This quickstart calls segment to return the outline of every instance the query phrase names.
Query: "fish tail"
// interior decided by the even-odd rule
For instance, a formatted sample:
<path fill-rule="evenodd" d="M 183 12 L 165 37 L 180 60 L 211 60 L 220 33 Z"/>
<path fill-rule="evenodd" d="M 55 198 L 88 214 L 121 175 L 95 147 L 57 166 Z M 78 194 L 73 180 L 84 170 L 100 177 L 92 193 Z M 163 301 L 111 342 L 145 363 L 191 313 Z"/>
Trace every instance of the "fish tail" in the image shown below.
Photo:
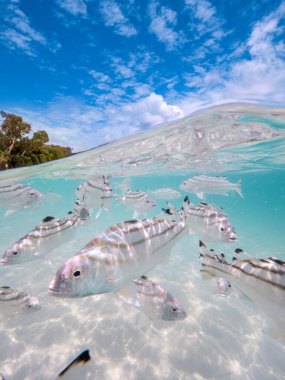
<path fill-rule="evenodd" d="M 167 203 L 168 207 L 166 208 L 162 208 L 162 211 L 164 211 L 164 213 L 173 217 L 175 221 L 185 220 L 187 215 L 187 213 L 189 206 L 190 202 L 188 196 L 186 196 L 183 201 L 182 206 L 180 210 L 177 210 L 174 206 L 169 203 Z"/>
<path fill-rule="evenodd" d="M 215 276 L 221 276 L 221 273 L 227 273 L 229 264 L 228 264 L 223 253 L 218 254 L 213 250 L 208 250 L 208 249 L 205 244 L 201 241 L 199 241 L 199 256 L 201 264 L 202 267 L 201 272 L 205 272 Z"/>

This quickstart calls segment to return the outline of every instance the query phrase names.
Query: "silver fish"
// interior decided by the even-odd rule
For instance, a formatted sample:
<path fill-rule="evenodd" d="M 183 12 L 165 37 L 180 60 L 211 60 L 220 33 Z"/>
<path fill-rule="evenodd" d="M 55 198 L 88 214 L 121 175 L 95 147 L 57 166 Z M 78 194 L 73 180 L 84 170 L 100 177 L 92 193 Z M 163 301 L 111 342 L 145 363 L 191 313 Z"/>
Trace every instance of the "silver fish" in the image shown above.
<path fill-rule="evenodd" d="M 83 203 L 86 208 L 91 211 L 94 209 L 98 209 L 97 217 L 101 214 L 102 209 L 109 210 L 111 206 L 111 203 L 113 199 L 113 194 L 112 189 L 107 179 L 104 175 L 102 178 L 94 180 L 90 179 L 82 184 L 77 188 L 76 194 L 76 198 Z"/>
<path fill-rule="evenodd" d="M 125 287 L 117 292 L 117 295 L 124 301 L 140 310 L 144 313 L 151 319 L 161 319 L 167 321 L 181 320 L 186 318 L 187 314 L 180 301 L 166 290 L 145 276 L 142 276 L 130 283 L 130 285 Z"/>
<path fill-rule="evenodd" d="M 2 302 L 9 304 L 8 303 L 14 307 L 17 307 L 21 309 L 33 310 L 37 310 L 41 308 L 39 302 L 37 298 L 26 293 L 22 291 L 6 286 L 2 286 L 1 288 L 0 286 L 0 306 Z"/>
<path fill-rule="evenodd" d="M 82 365 L 86 366 L 87 363 L 90 362 L 91 358 L 89 352 L 89 350 L 85 350 L 80 354 L 62 371 L 61 371 L 57 377 L 57 379 L 61 379 L 63 378 L 67 380 L 68 379 L 85 379 L 85 375 L 83 374 Z"/>
<path fill-rule="evenodd" d="M 202 266 L 202 270 L 216 276 L 221 276 L 225 278 L 238 288 L 242 292 L 251 299 L 258 305 L 269 315 L 275 319 L 280 319 L 285 324 L 285 262 L 274 257 L 270 257 L 265 259 L 259 259 L 255 258 L 240 260 L 234 258 L 233 262 L 228 262 L 224 256 L 218 254 L 213 250 L 209 251 L 205 245 L 200 241 L 200 258 Z"/>
<path fill-rule="evenodd" d="M 185 197 L 182 209 L 179 213 L 174 207 L 169 204 L 167 209 L 163 209 L 165 213 L 179 219 L 184 213 L 186 223 L 189 228 L 190 233 L 198 234 L 199 238 L 202 240 L 216 242 L 233 242 L 237 240 L 237 236 L 234 227 L 230 223 L 228 218 L 222 210 L 212 205 L 209 205 L 205 203 L 201 203 L 197 205 L 191 205 L 188 197 Z"/>
<path fill-rule="evenodd" d="M 58 270 L 52 280 L 49 286 L 49 292 L 55 295 L 67 297 L 78 297 L 107 292 L 114 292 L 120 289 L 121 287 L 147 272 L 158 264 L 165 260 L 169 253 L 172 247 L 185 230 L 185 222 L 182 220 L 179 222 L 150 218 L 148 219 L 127 221 L 114 225 L 103 232 L 90 242 L 73 257 L 65 262 Z"/>
<path fill-rule="evenodd" d="M 134 191 L 130 191 L 132 190 L 128 189 L 125 194 L 123 198 L 121 198 L 121 201 L 129 208 L 134 211 L 134 216 L 132 217 L 136 217 L 140 214 L 145 214 L 149 211 L 156 207 L 156 203 L 144 192 L 140 190 Z"/>
<path fill-rule="evenodd" d="M 224 296 L 227 295 L 231 288 L 231 285 L 229 281 L 223 277 L 219 277 L 217 280 L 217 284 L 218 290 L 219 293 Z"/>
<path fill-rule="evenodd" d="M 195 193 L 199 198 L 204 199 L 204 194 L 218 194 L 227 195 L 231 191 L 235 191 L 243 198 L 241 190 L 241 179 L 236 183 L 232 183 L 227 180 L 226 177 L 213 177 L 203 175 L 199 176 L 195 176 L 184 181 L 179 186 L 181 190 L 192 193 Z"/>
<path fill-rule="evenodd" d="M 37 190 L 23 184 L 18 183 L 16 184 L 6 184 L 0 186 L 0 208 L 4 208 L 13 211 L 17 209 L 29 206 L 34 204 L 40 201 L 44 196 Z"/>
<path fill-rule="evenodd" d="M 159 188 L 161 189 L 157 189 L 148 191 L 148 194 L 158 199 L 162 199 L 166 200 L 173 199 L 177 199 L 181 197 L 181 193 L 171 188 Z"/>
<path fill-rule="evenodd" d="M 86 220 L 89 214 L 85 207 L 81 207 L 79 202 L 77 202 L 75 210 L 71 212 L 63 219 L 58 219 L 51 216 L 45 217 L 42 222 L 31 231 L 18 240 L 9 248 L 5 251 L 1 260 L 1 264 L 15 264 L 24 263 L 38 258 L 72 238 L 78 225 L 82 220 Z"/>

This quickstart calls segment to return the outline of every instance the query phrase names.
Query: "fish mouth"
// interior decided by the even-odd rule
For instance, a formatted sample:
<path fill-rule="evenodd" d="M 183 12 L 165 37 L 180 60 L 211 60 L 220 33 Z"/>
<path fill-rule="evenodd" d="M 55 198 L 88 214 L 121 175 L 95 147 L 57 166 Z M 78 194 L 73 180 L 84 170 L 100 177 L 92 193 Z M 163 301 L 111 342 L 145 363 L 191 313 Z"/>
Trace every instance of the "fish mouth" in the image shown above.
<path fill-rule="evenodd" d="M 235 242 L 237 239 L 237 237 L 230 237 L 227 239 L 231 242 Z"/>
<path fill-rule="evenodd" d="M 9 263 L 8 262 L 7 258 L 2 258 L 0 261 L 0 263 L 5 264 Z"/>

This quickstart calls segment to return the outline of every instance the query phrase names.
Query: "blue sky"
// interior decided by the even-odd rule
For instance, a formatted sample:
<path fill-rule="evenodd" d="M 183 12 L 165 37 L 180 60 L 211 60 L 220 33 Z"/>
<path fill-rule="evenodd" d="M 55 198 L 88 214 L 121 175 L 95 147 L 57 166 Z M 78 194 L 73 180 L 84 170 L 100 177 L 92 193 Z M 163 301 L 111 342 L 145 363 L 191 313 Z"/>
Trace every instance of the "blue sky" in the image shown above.
<path fill-rule="evenodd" d="M 124 0 L 0 0 L 0 110 L 19 114 L 32 124 L 33 130 L 45 129 L 49 134 L 51 142 L 72 147 L 74 151 L 85 149 L 146 129 L 158 124 L 185 116 L 202 107 L 237 100 L 284 105 L 285 99 L 285 1 L 265 0 L 229 0 L 225 1 L 195 0 Z"/>

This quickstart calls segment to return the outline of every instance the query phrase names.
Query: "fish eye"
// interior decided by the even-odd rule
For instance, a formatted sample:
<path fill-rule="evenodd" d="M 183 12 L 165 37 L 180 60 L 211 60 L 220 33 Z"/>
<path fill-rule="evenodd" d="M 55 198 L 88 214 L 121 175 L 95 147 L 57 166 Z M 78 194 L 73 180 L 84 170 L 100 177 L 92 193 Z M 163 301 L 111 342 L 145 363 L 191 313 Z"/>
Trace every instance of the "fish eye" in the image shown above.
<path fill-rule="evenodd" d="M 225 228 L 221 227 L 220 229 L 223 233 L 225 230 Z"/>
<path fill-rule="evenodd" d="M 13 255 L 17 255 L 19 253 L 17 251 L 13 251 L 12 253 Z"/>
<path fill-rule="evenodd" d="M 80 270 L 76 270 L 73 274 L 74 277 L 79 277 L 81 273 Z"/>
<path fill-rule="evenodd" d="M 175 312 L 178 310 L 177 307 L 172 307 L 172 311 Z"/>

